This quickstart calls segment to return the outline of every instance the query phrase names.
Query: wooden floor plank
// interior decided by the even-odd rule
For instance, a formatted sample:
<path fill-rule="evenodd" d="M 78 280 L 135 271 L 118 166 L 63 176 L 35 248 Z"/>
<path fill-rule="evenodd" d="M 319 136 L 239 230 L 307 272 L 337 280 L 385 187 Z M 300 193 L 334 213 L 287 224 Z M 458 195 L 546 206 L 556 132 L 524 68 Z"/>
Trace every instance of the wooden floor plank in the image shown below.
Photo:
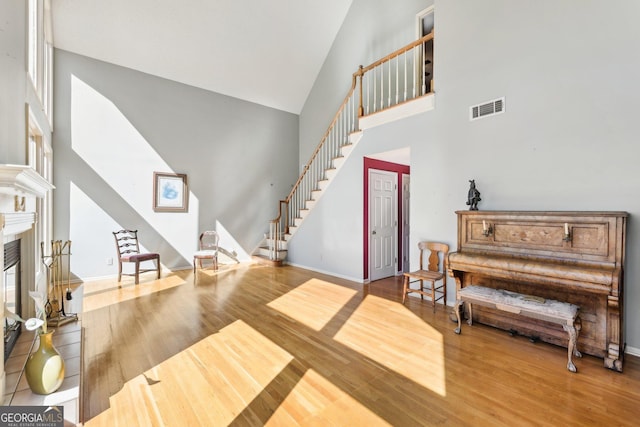
<path fill-rule="evenodd" d="M 394 277 L 364 285 L 289 266 L 279 268 L 243 264 L 231 267 L 222 265 L 219 271 L 198 272 L 197 284 L 191 271 L 168 273 L 158 281 L 146 275 L 139 285 L 106 281 L 84 284 L 84 356 L 83 412 L 86 426 L 264 425 L 305 426 L 378 425 L 533 426 L 636 425 L 640 395 L 640 359 L 627 355 L 623 374 L 604 369 L 602 360 L 589 356 L 576 360 L 578 374 L 566 371 L 566 349 L 548 344 L 535 343 L 483 325 L 468 326 L 457 336 L 447 311 L 440 304 L 434 314 L 429 303 L 413 297 L 401 305 L 402 279 Z"/>

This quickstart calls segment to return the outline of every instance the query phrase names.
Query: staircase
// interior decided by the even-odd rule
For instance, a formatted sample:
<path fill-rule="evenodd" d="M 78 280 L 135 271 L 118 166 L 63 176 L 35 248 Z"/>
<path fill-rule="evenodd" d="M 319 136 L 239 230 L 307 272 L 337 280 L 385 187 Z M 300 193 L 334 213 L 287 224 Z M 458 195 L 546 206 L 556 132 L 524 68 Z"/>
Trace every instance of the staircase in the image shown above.
<path fill-rule="evenodd" d="M 282 265 L 287 255 L 287 243 L 299 228 L 311 210 L 326 190 L 362 136 L 362 132 L 359 128 L 359 119 L 369 116 L 418 98 L 433 94 L 433 82 L 431 78 L 432 63 L 428 58 L 433 58 L 433 44 L 434 36 L 433 32 L 390 54 L 366 67 L 361 66 L 357 72 L 353 74 L 351 88 L 287 198 L 279 202 L 278 216 L 269 222 L 269 229 L 262 242 L 253 255 L 257 261 L 274 265 Z"/>
<path fill-rule="evenodd" d="M 261 245 L 254 254 L 254 258 L 260 262 L 275 265 L 281 265 L 286 257 L 287 253 L 287 243 L 299 228 L 302 223 L 329 186 L 361 137 L 362 131 L 354 130 L 346 134 L 336 142 L 336 156 L 331 158 L 323 165 L 316 165 L 313 159 L 304 169 L 310 171 L 318 166 L 319 173 L 309 172 L 300 176 L 297 184 L 302 189 L 287 200 L 280 201 L 280 209 L 278 217 L 270 222 L 269 232 L 265 237 Z M 329 153 L 321 152 L 317 157 L 326 158 Z M 292 218 L 291 222 L 287 221 L 283 213 L 288 214 L 288 218 Z"/>

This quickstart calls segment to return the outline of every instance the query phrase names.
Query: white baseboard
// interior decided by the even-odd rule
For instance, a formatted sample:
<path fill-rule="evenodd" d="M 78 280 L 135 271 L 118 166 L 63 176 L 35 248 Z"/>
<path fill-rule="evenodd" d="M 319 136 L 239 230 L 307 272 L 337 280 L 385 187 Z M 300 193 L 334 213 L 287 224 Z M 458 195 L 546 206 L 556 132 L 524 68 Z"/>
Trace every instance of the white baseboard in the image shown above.
<path fill-rule="evenodd" d="M 351 281 L 356 282 L 361 284 L 365 283 L 363 278 L 356 278 L 348 276 L 337 274 L 333 272 L 326 271 L 306 266 L 293 263 L 287 262 L 287 265 L 289 265 L 300 268 L 320 273 Z"/>
<path fill-rule="evenodd" d="M 640 348 L 632 347 L 627 345 L 625 349 L 625 354 L 633 355 L 634 356 L 640 357 Z"/>

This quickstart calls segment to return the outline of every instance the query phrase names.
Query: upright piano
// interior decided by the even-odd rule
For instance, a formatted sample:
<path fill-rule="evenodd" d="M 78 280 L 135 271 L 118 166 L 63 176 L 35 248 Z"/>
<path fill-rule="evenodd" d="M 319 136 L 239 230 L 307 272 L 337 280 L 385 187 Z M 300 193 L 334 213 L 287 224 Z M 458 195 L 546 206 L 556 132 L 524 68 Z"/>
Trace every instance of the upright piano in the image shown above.
<path fill-rule="evenodd" d="M 583 353 L 603 358 L 605 367 L 622 373 L 624 355 L 623 292 L 626 224 L 628 216 L 626 212 L 549 212 L 524 211 L 458 211 L 457 251 L 448 255 L 448 272 L 456 281 L 456 293 L 465 286 L 478 285 L 572 303 L 579 306 L 582 325 L 578 341 L 578 349 Z M 489 308 L 473 306 L 473 321 L 512 331 L 561 346 L 567 346 L 566 333 L 553 324 Z"/>

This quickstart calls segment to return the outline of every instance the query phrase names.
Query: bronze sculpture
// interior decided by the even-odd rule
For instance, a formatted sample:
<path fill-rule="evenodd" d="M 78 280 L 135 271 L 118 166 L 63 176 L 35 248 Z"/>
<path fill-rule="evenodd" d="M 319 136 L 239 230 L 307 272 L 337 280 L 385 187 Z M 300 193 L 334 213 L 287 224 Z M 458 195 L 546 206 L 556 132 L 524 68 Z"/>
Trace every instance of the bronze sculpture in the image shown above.
<path fill-rule="evenodd" d="M 468 193 L 468 199 L 466 203 L 466 204 L 470 206 L 469 210 L 478 210 L 477 205 L 480 200 L 481 202 L 480 194 L 475 185 L 475 180 L 469 180 L 470 184 L 470 187 Z"/>

